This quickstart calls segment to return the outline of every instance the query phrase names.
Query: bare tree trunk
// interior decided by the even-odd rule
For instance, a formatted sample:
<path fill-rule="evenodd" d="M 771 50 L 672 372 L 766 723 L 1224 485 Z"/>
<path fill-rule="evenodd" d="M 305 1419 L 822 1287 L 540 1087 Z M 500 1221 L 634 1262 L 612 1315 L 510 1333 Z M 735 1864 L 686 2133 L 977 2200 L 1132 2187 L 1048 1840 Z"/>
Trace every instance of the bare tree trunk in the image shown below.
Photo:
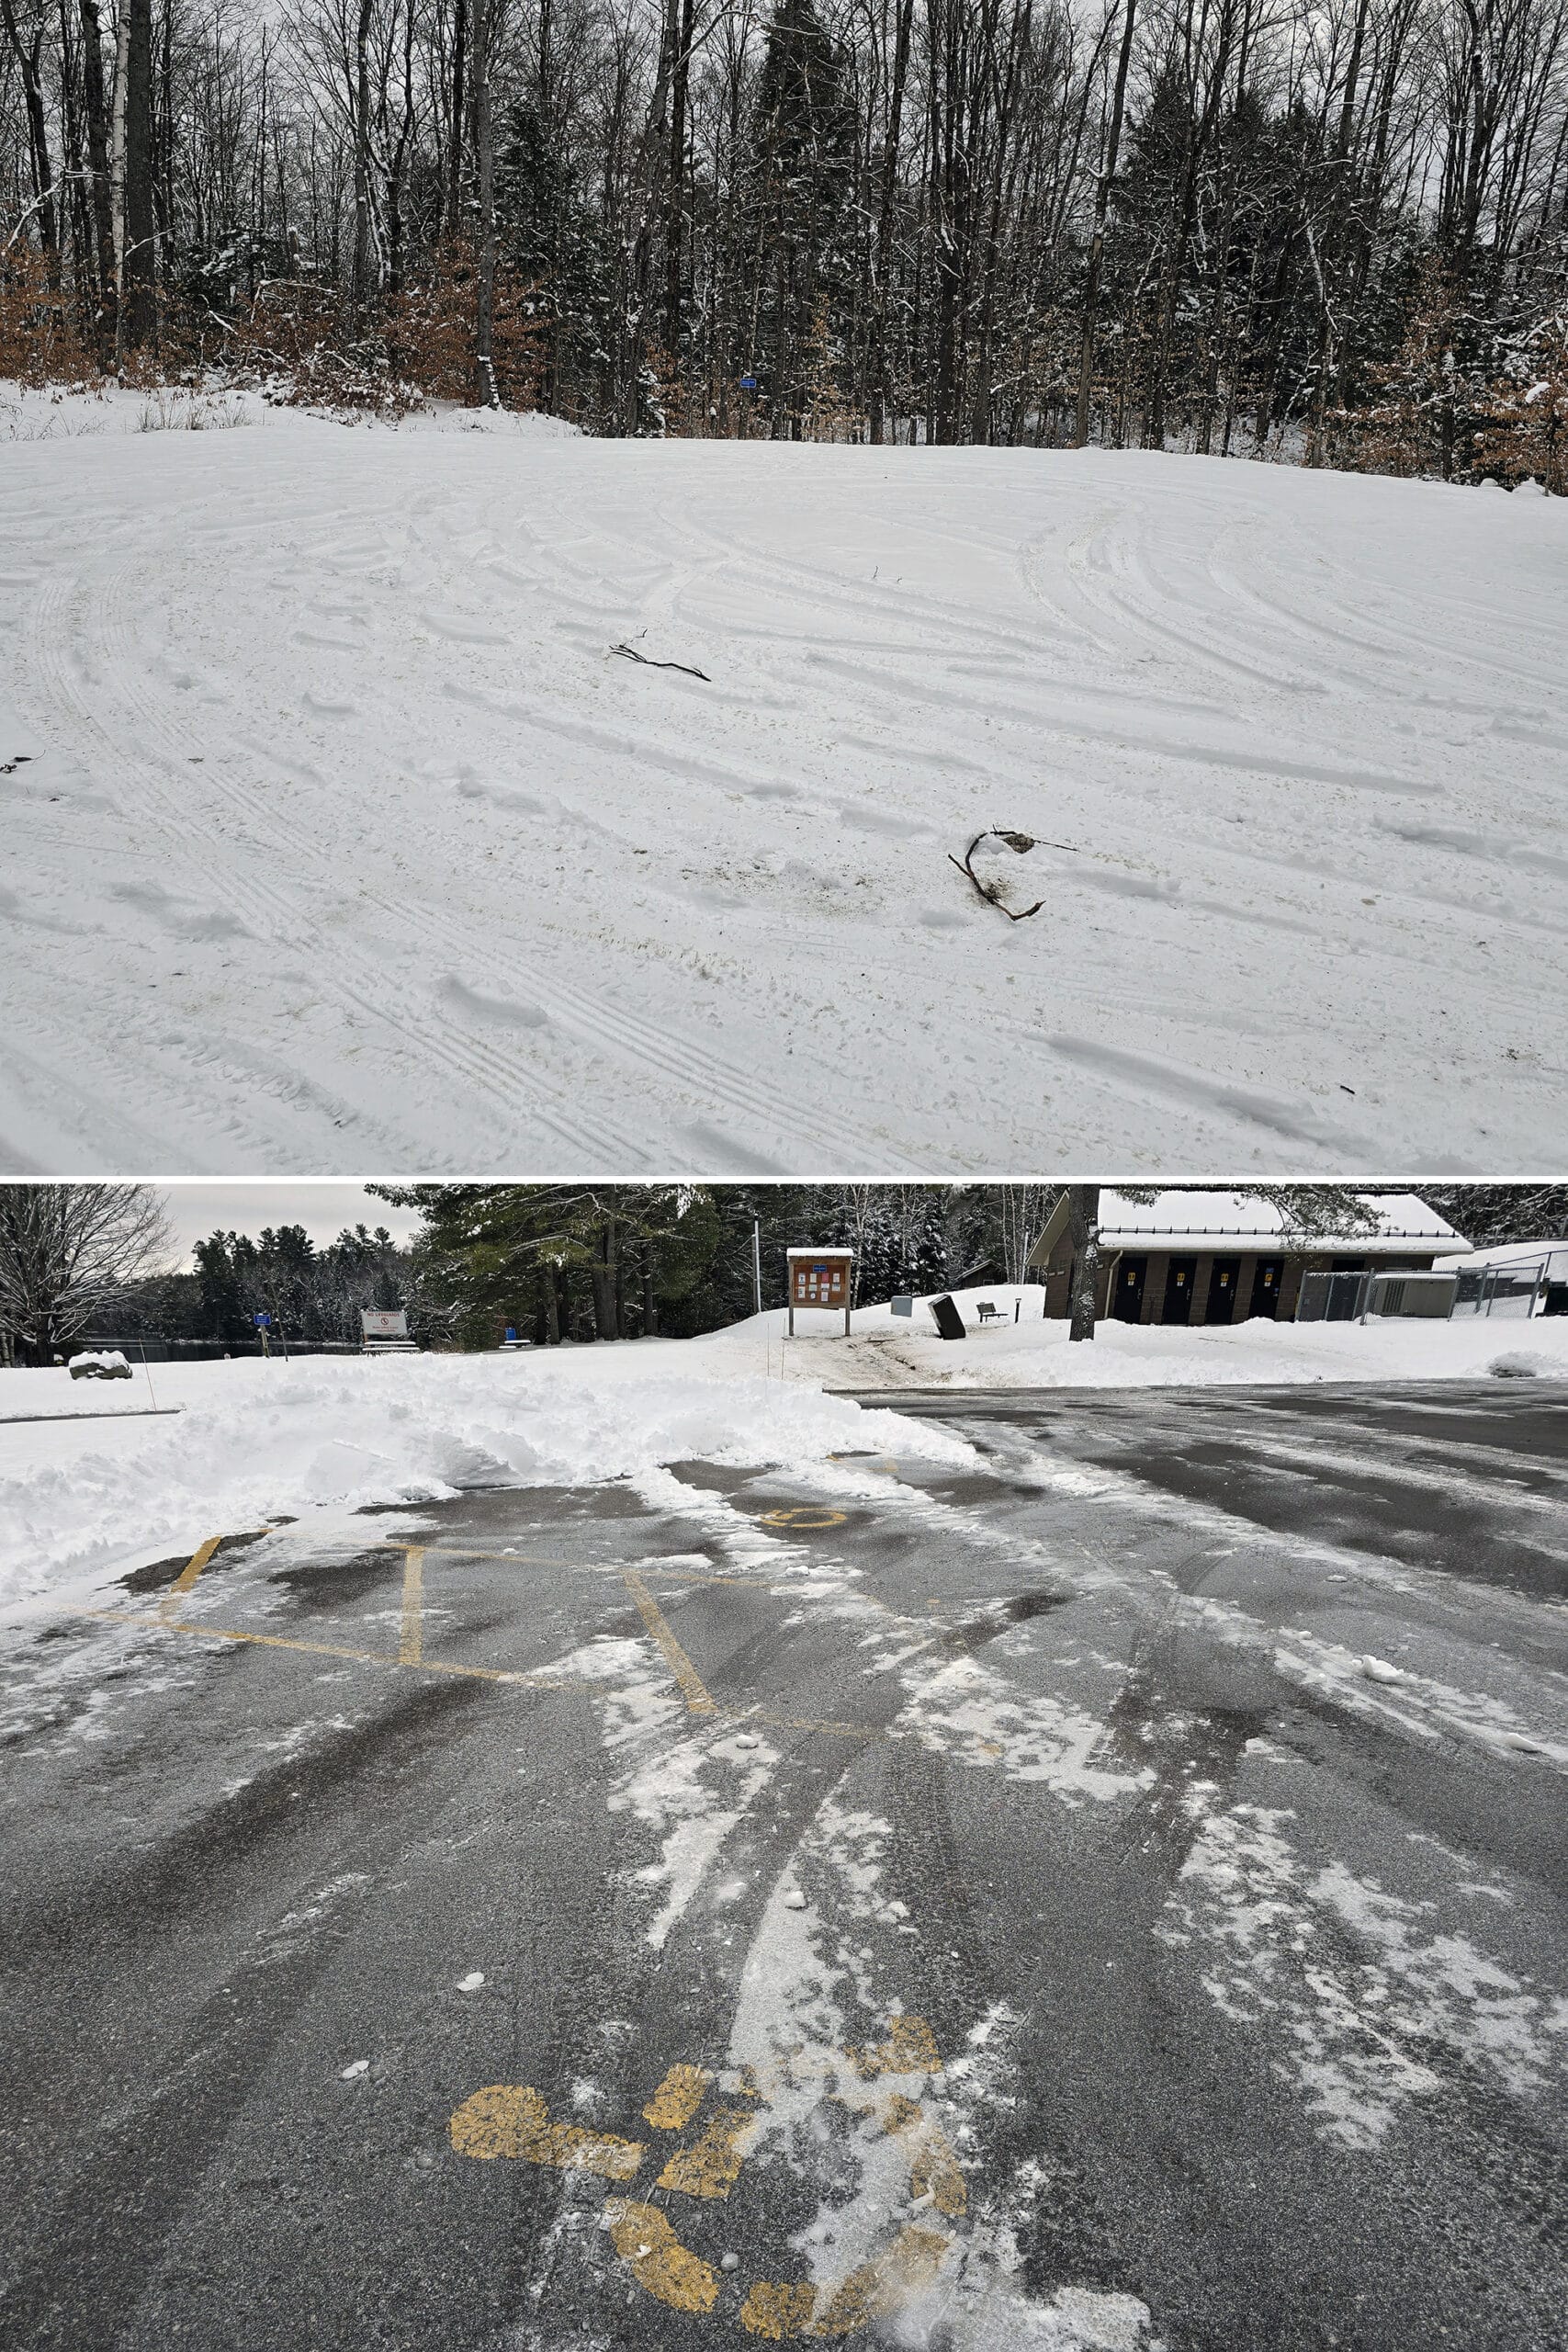
<path fill-rule="evenodd" d="M 468 19 L 467 0 L 456 0 L 454 18 L 450 141 L 446 203 L 447 238 L 456 243 L 463 234 L 462 204 L 462 171 L 464 150 L 464 132 L 468 103 L 466 85 Z"/>
<path fill-rule="evenodd" d="M 0 0 L 0 19 L 16 59 L 24 96 L 39 242 L 51 289 L 58 291 L 61 278 L 59 216 L 49 146 L 47 112 L 39 73 L 42 36 L 42 16 L 29 26 L 30 41 L 25 45 L 12 0 Z"/>
<path fill-rule="evenodd" d="M 370 203 L 370 141 L 371 128 L 369 56 L 369 37 L 373 0 L 358 0 L 355 33 L 354 121 L 354 197 L 355 226 L 351 287 L 354 301 L 362 307 L 370 302 L 373 291 L 372 232 Z"/>
<path fill-rule="evenodd" d="M 1310 468 L 1324 464 L 1330 387 L 1337 371 L 1331 284 L 1334 265 L 1338 258 L 1350 200 L 1350 152 L 1358 83 L 1369 11 L 1368 0 L 1360 0 L 1355 21 L 1344 93 L 1333 157 L 1334 183 L 1329 212 L 1318 260 L 1317 281 L 1320 311 L 1316 357 L 1317 379 L 1314 386 L 1305 461 Z"/>
<path fill-rule="evenodd" d="M 1088 441 L 1096 325 L 1110 193 L 1117 164 L 1124 111 L 1125 96 L 1138 0 L 1127 0 L 1113 89 L 1112 107 L 1103 168 L 1099 179 L 1085 288 L 1080 361 L 1074 446 L 1082 447 Z"/>
<path fill-rule="evenodd" d="M 83 93 L 88 166 L 91 172 L 91 209 L 95 236 L 99 294 L 98 335 L 101 351 L 107 356 L 113 349 L 116 278 L 115 249 L 108 124 L 103 71 L 100 20 L 97 0 L 78 0 L 83 42 Z"/>
<path fill-rule="evenodd" d="M 1068 1232 L 1074 1254 L 1069 1312 L 1069 1341 L 1092 1341 L 1095 1329 L 1097 1287 L 1100 1264 L 1099 1185 L 1089 1184 L 1069 1186 Z"/>
<path fill-rule="evenodd" d="M 495 411 L 501 408 L 492 356 L 496 246 L 494 195 L 494 159 L 491 80 L 491 16 L 494 0 L 479 0 L 473 25 L 473 124 L 479 242 L 477 283 L 476 365 L 479 394 L 485 406 Z"/>
<path fill-rule="evenodd" d="M 683 230 L 686 134 L 690 62 L 693 40 L 694 0 L 671 0 L 671 92 L 665 244 L 665 344 L 671 368 L 678 381 L 682 323 L 682 277 L 684 246 Z"/>
<path fill-rule="evenodd" d="M 602 1340 L 615 1340 L 620 1336 L 616 1309 L 619 1277 L 616 1221 L 607 1217 L 602 1229 L 599 1259 L 590 1269 L 596 1337 Z"/>
<path fill-rule="evenodd" d="M 156 329 L 154 224 L 152 171 L 152 0 L 125 0 L 120 52 L 120 86 L 118 92 L 119 220 L 118 244 L 119 299 L 117 312 L 117 357 L 152 342 Z"/>
<path fill-rule="evenodd" d="M 902 0 L 897 18 L 887 129 L 882 162 L 882 179 L 874 254 L 874 277 L 872 296 L 869 410 L 869 435 L 873 445 L 882 444 L 886 418 L 893 407 L 887 344 L 888 280 L 892 257 L 892 232 L 897 195 L 903 107 L 912 28 L 913 0 Z"/>

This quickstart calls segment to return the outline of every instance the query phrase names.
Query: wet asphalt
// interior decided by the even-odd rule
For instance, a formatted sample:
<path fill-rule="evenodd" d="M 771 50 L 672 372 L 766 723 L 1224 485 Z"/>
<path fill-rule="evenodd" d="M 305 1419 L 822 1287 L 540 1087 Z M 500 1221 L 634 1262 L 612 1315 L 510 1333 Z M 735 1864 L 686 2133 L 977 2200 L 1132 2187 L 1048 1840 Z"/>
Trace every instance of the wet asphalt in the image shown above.
<path fill-rule="evenodd" d="M 6 2028 L 0 2049 L 0 2335 L 9 2346 L 115 2350 L 743 2346 L 795 2332 L 873 2344 L 1268 2347 L 1560 2347 L 1568 2301 L 1563 2152 L 1568 2113 L 1568 1390 L 1494 1381 L 1475 1389 L 917 1396 L 887 1399 L 976 1449 L 952 1467 L 878 1448 L 785 1476 L 686 1464 L 647 1488 L 496 1491 L 320 1526 L 231 1531 L 177 1597 L 185 1555 L 128 1573 L 104 1609 L 12 1626 L 0 1672 L 0 1876 Z M 963 2184 L 938 2210 L 897 2166 L 871 2189 L 856 2090 L 899 2018 L 921 2019 L 931 2063 L 897 2081 L 953 2151 Z M 454 2143 L 453 2118 L 487 2086 L 536 2090 L 556 2126 L 643 2150 L 623 2179 L 541 2159 L 563 2141 L 487 2157 Z M 806 2080 L 826 2048 L 843 2062 L 791 2135 L 765 2129 L 775 2092 L 735 2067 L 759 2016 Z M 656 2186 L 719 2107 L 758 2117 L 753 2148 L 723 2195 Z M 945 2249 L 923 2294 L 887 2288 L 877 2251 L 912 2225 Z M 696 2267 L 664 2295 L 648 2222 L 607 2229 L 616 2197 L 662 2215 Z M 655 2087 L 679 2064 L 712 2075 L 687 2126 L 648 2120 Z M 858 2275 L 872 2290 L 769 2304 L 755 2288 Z"/>

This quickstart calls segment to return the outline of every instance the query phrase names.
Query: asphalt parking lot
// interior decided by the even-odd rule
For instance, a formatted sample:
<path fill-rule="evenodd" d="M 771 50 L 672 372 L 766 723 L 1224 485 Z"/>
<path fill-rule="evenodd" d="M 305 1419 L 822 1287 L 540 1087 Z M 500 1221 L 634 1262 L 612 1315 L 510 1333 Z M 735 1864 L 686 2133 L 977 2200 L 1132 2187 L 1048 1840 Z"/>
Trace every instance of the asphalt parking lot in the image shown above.
<path fill-rule="evenodd" d="M 912 1395 L 886 1401 L 942 1419 L 977 1449 L 963 1469 L 850 1454 L 786 1478 L 688 1463 L 642 1489 L 501 1490 L 323 1525 L 213 1530 L 190 1555 L 147 1564 L 98 1605 L 11 1628 L 1 1674 L 0 1893 L 5 1913 L 0 2333 L 20 2347 L 403 2347 L 716 2346 L 790 2340 L 1146 2352 L 1346 2346 L 1561 2347 L 1568 2284 L 1562 2225 L 1568 2038 L 1568 1390 L 1494 1381 L 1473 1389 Z"/>

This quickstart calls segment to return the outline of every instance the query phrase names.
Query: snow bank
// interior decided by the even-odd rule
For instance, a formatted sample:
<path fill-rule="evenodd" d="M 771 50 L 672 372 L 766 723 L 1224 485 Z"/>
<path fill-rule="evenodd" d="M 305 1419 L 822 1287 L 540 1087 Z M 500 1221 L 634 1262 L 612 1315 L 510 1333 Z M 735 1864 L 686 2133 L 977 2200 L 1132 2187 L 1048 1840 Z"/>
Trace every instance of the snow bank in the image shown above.
<path fill-rule="evenodd" d="M 0 442 L 59 441 L 165 433 L 212 432 L 260 425 L 326 422 L 323 418 L 269 403 L 258 390 L 232 387 L 216 374 L 200 385 L 139 388 L 105 382 L 72 387 L 35 388 L 0 378 Z M 369 432 L 480 433 L 502 438 L 579 438 L 580 428 L 560 419 L 532 413 L 477 411 L 439 400 L 400 417 L 353 416 L 353 427 Z M 343 430 L 343 420 L 332 419 L 334 429 Z"/>
<path fill-rule="evenodd" d="M 939 1339 L 924 1299 L 917 1299 L 910 1317 L 895 1317 L 887 1305 L 856 1310 L 849 1342 L 829 1336 L 829 1317 L 800 1317 L 795 1342 L 780 1340 L 774 1351 L 790 1374 L 844 1388 L 938 1385 L 957 1388 L 1207 1385 L 1231 1384 L 1477 1379 L 1516 1372 L 1568 1380 L 1568 1318 L 1535 1318 L 1527 1325 L 1495 1318 L 1296 1324 L 1257 1319 L 1227 1327 L 1133 1326 L 1101 1321 L 1091 1344 L 1071 1344 L 1066 1320 L 1041 1318 L 1042 1290 L 992 1284 L 953 1294 L 970 1329 L 964 1342 Z M 981 1298 L 1000 1308 L 1004 1321 L 982 1327 L 976 1318 Z M 742 1333 L 758 1333 L 756 1319 L 707 1344 L 739 1346 Z M 1498 1352 L 1507 1340 L 1527 1330 L 1529 1350 Z M 784 1317 L 761 1318 L 779 1332 Z"/>
<path fill-rule="evenodd" d="M 102 1430 L 79 1421 L 55 1431 L 45 1422 L 0 1431 L 9 1442 L 0 1467 L 0 1599 L 28 1597 L 75 1577 L 194 1546 L 208 1535 L 252 1527 L 280 1514 L 427 1500 L 481 1486 L 593 1484 L 693 1458 L 751 1466 L 815 1464 L 834 1450 L 889 1448 L 938 1460 L 966 1461 L 971 1450 L 947 1433 L 766 1377 L 705 1375 L 698 1351 L 669 1344 L 577 1355 L 257 1360 L 154 1370 L 159 1403 L 185 1405 L 175 1420 L 104 1409 Z M 62 1372 L 0 1372 L 0 1415 L 79 1410 L 85 1391 Z"/>

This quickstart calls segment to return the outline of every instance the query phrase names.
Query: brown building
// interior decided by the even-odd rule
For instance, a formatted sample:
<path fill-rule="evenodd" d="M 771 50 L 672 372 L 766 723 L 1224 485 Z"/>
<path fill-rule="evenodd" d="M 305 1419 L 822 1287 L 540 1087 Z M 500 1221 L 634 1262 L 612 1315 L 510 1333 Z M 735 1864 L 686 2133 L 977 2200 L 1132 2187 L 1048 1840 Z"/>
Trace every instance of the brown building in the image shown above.
<path fill-rule="evenodd" d="M 1359 1194 L 1378 1219 L 1372 1233 L 1305 1238 L 1288 1230 L 1280 1210 L 1263 1196 L 1232 1192 L 1163 1192 L 1145 1204 L 1108 1188 L 1100 1193 L 1097 1317 L 1148 1324 L 1227 1324 L 1258 1317 L 1283 1320 L 1294 1318 L 1303 1273 L 1427 1271 L 1438 1255 L 1450 1261 L 1469 1245 L 1415 1194 Z M 1064 1193 L 1029 1258 L 1029 1272 L 1045 1285 L 1045 1317 L 1066 1317 L 1073 1273 L 1067 1197 Z"/>

